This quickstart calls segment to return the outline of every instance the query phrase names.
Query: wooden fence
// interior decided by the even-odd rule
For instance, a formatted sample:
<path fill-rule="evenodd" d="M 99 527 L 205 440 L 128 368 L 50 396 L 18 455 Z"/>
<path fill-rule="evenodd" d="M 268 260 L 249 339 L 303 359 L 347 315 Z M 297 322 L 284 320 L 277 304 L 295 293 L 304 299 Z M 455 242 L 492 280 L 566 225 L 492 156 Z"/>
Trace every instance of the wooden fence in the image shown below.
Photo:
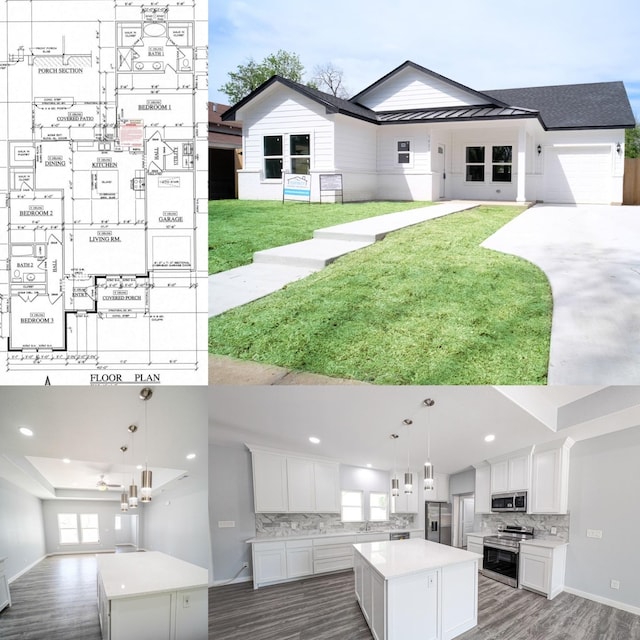
<path fill-rule="evenodd" d="M 625 161 L 623 187 L 623 205 L 640 205 L 640 158 L 626 158 Z"/>

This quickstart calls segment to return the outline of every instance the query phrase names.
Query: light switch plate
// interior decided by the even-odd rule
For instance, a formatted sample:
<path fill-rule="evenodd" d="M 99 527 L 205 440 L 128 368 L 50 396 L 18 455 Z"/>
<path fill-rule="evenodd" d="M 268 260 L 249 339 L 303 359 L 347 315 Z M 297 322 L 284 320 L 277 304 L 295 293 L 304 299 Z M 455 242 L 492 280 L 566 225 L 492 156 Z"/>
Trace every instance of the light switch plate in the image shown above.
<path fill-rule="evenodd" d="M 587 537 L 601 539 L 602 537 L 602 530 L 599 530 L 587 529 L 587 534 L 586 532 Z"/>

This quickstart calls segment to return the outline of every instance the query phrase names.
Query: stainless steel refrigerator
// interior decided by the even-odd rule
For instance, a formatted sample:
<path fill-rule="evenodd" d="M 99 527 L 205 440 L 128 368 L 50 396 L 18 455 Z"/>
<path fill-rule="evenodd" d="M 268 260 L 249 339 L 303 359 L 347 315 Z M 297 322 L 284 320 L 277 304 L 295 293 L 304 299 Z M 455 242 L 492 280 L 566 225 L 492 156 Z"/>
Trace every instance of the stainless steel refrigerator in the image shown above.
<path fill-rule="evenodd" d="M 427 501 L 425 504 L 425 536 L 426 540 L 443 544 L 451 545 L 452 525 L 452 517 L 451 504 L 443 502 L 433 502 Z"/>

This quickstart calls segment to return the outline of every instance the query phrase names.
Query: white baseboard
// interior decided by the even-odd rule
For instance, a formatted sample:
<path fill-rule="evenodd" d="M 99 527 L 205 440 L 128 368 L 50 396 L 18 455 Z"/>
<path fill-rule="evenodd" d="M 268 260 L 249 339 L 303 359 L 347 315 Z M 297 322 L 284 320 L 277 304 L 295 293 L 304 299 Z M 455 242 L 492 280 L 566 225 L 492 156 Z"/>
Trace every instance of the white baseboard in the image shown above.
<path fill-rule="evenodd" d="M 214 580 L 212 584 L 208 585 L 211 587 L 215 587 L 233 584 L 239 583 L 250 582 L 253 580 L 252 575 L 247 577 L 239 577 L 231 581 L 225 580 Z"/>
<path fill-rule="evenodd" d="M 640 607 L 638 607 L 624 603 L 600 596 L 565 586 L 564 591 L 568 593 L 618 609 L 634 614 L 640 615 Z"/>
<path fill-rule="evenodd" d="M 29 565 L 23 569 L 18 573 L 12 577 L 8 579 L 8 583 L 10 584 L 30 570 L 47 557 L 46 555 L 40 558 Z"/>

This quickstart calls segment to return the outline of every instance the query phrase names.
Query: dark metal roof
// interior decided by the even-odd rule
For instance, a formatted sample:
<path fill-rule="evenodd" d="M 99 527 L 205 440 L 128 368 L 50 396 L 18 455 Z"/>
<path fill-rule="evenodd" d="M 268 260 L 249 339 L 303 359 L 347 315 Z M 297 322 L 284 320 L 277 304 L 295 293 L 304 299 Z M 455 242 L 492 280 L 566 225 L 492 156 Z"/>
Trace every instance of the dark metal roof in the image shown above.
<path fill-rule="evenodd" d="M 410 110 L 379 112 L 377 114 L 380 123 L 403 123 L 419 121 L 463 121 L 487 119 L 492 120 L 501 119 L 538 117 L 538 112 L 533 110 L 521 108 L 480 105 L 479 106 L 438 108 L 421 110 Z"/>
<path fill-rule="evenodd" d="M 484 91 L 486 95 L 513 105 L 539 111 L 541 120 L 545 129 L 571 129 L 632 128 L 636 123 L 623 82 L 596 83 L 550 86 Z"/>

